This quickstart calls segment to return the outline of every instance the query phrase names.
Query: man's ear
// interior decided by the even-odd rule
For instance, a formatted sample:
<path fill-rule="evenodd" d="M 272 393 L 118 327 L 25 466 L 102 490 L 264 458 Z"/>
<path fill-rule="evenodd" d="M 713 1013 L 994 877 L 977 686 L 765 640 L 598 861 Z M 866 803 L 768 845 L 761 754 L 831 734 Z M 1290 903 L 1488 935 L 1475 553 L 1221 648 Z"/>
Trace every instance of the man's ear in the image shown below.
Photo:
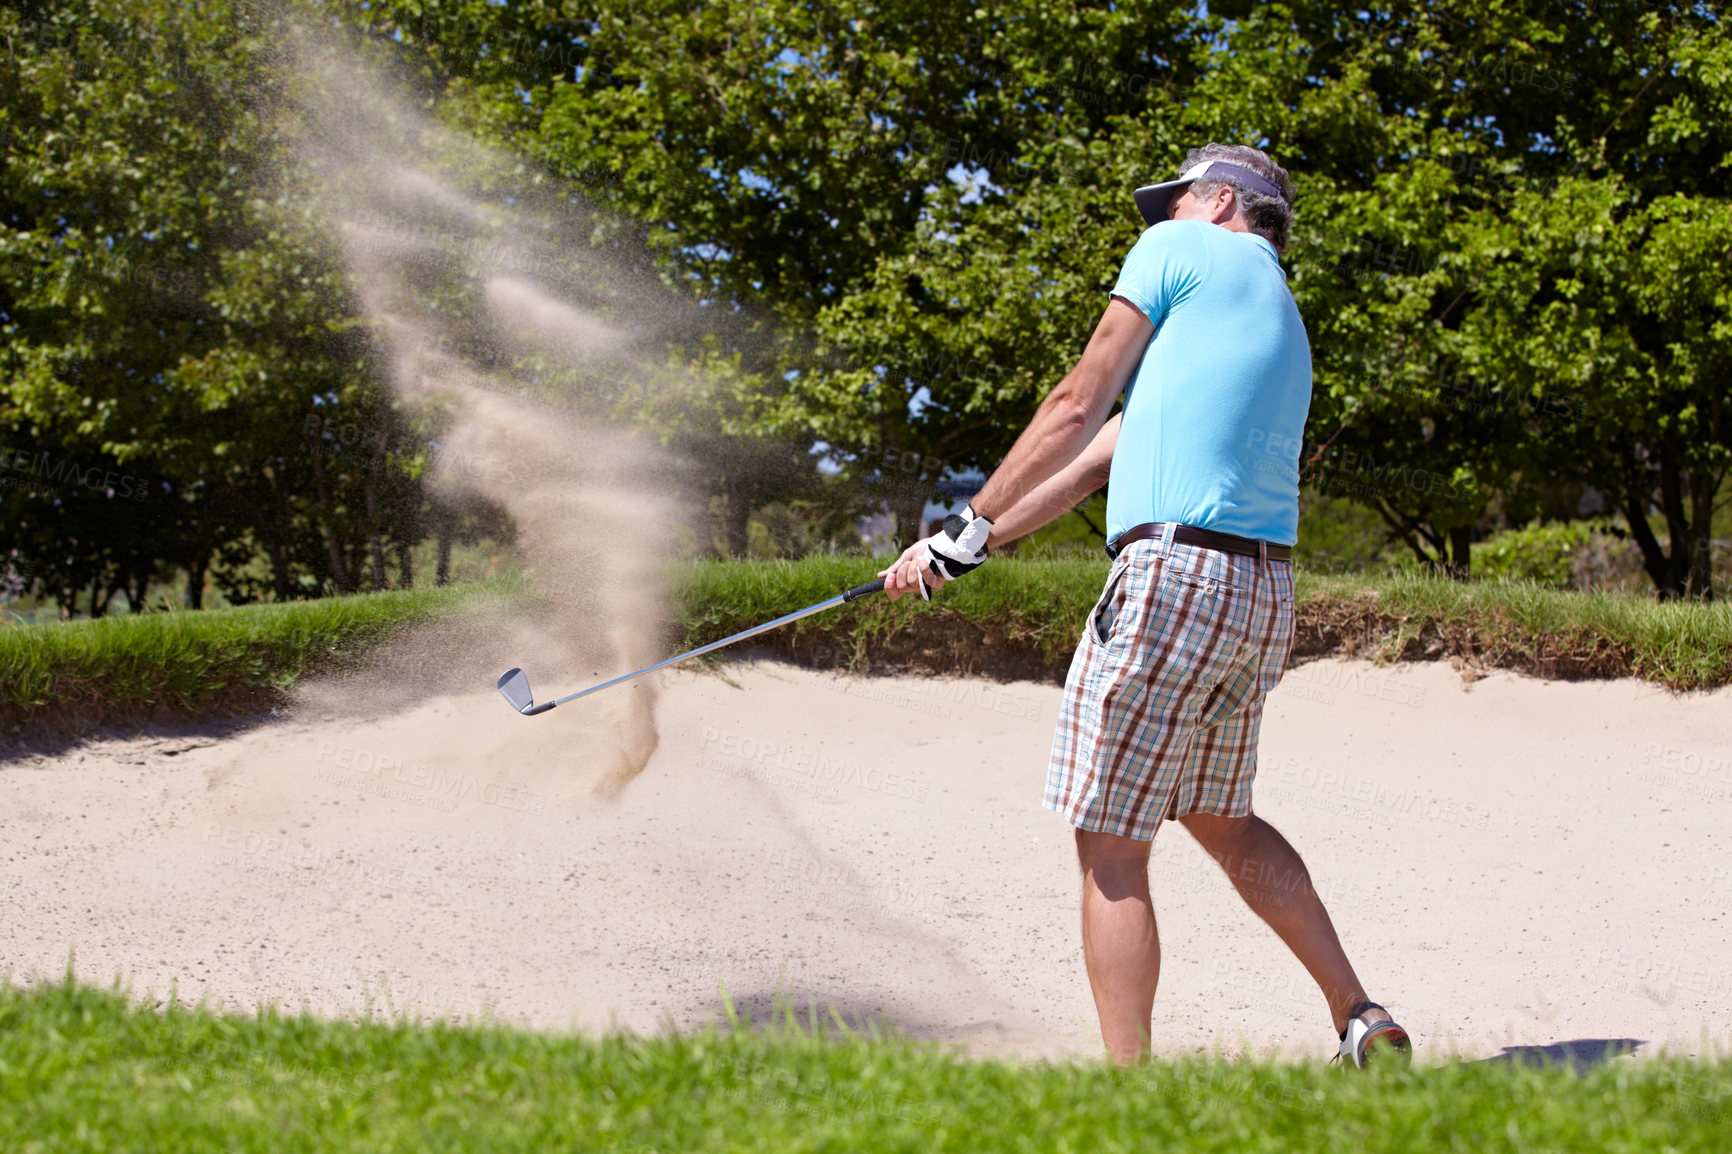
<path fill-rule="evenodd" d="M 1214 223 L 1223 224 L 1232 219 L 1238 210 L 1235 192 L 1231 187 L 1223 184 L 1217 190 L 1212 199 L 1211 218 Z"/>

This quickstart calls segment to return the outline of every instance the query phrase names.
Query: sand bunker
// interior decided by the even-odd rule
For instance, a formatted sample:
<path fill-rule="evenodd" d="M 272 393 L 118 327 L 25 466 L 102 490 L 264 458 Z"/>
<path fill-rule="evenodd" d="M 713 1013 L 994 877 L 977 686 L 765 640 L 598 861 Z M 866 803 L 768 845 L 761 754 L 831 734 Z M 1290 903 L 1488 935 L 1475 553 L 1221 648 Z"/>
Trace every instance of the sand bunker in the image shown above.
<path fill-rule="evenodd" d="M 593 797 L 569 766 L 613 726 L 605 694 L 538 719 L 515 718 L 487 685 L 373 714 L 300 713 L 226 738 L 203 734 L 108 742 L 0 768 L 0 829 L 10 858 L 0 886 L 0 953 L 16 982 L 58 977 L 73 950 L 84 980 L 243 1009 L 267 1002 L 337 1015 L 403 1011 L 468 1019 L 486 1013 L 536 1026 L 649 1031 L 713 1020 L 722 990 L 762 1014 L 778 991 L 982 1051 L 1044 1056 L 1095 1054 L 1096 1031 L 1077 936 L 1077 881 L 1067 826 L 1037 806 L 1058 689 L 972 680 L 843 678 L 763 662 L 730 667 L 728 675 L 666 674 L 656 708 L 662 738 L 643 775 L 613 804 Z M 1732 1034 L 1732 939 L 1725 922 L 1732 883 L 1732 765 L 1726 692 L 1680 698 L 1635 682 L 1550 684 L 1496 673 L 1465 690 L 1447 667 L 1315 662 L 1292 671 L 1270 700 L 1256 804 L 1304 852 L 1358 969 L 1433 1058 L 1591 1039 L 1637 1039 L 1643 1052 L 1725 1053 Z M 1335 1047 L 1319 997 L 1304 974 L 1181 830 L 1169 825 L 1155 847 L 1155 886 L 1165 957 L 1153 1044 L 1163 1054 L 1254 1046 L 1323 1060 Z M 941 734 L 970 732 L 967 760 Z"/>
<path fill-rule="evenodd" d="M 722 994 L 761 1017 L 778 995 L 987 1052 L 1049 1057 L 1099 1053 L 1078 936 L 1077 881 L 1069 828 L 1038 805 L 1059 690 L 1051 685 L 832 676 L 768 663 L 649 677 L 536 719 L 514 717 L 491 688 L 498 671 L 523 664 L 544 699 L 662 658 L 654 574 L 678 512 L 668 460 L 601 419 L 636 389 L 666 404 L 665 342 L 636 319 L 670 315 L 641 281 L 598 265 L 571 204 L 545 212 L 473 191 L 500 159 L 425 120 L 344 50 L 308 39 L 285 47 L 308 82 L 297 116 L 312 202 L 341 244 L 400 403 L 447 425 L 436 448 L 442 483 L 509 508 L 543 608 L 444 624 L 394 645 L 361 673 L 304 686 L 289 717 L 14 756 L 0 767 L 0 962 L 17 982 L 58 979 L 73 955 L 82 980 L 243 1010 L 267 1003 L 324 1014 L 490 1015 L 535 1026 L 650 1031 L 714 1021 Z M 1728 692 L 1679 698 L 1637 682 L 1557 684 L 1494 674 L 1467 690 L 1449 669 L 1318 661 L 1293 670 L 1269 702 L 1255 803 L 1304 853 L 1358 971 L 1415 1036 L 1423 1059 L 1571 1042 L 1723 1054 L 1732 1035 L 1732 749 Z M 1337 1047 L 1319 993 L 1186 834 L 1169 825 L 1153 855 L 1165 961 L 1152 1043 L 1162 1054 L 1248 1047 L 1322 1059 Z"/>

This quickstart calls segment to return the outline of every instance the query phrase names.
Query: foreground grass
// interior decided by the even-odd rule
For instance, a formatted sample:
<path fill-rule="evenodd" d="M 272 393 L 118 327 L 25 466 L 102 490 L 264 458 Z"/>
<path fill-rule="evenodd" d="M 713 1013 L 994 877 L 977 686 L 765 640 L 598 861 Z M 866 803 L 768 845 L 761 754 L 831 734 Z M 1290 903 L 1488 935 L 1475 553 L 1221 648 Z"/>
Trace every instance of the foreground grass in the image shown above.
<path fill-rule="evenodd" d="M 160 1014 L 112 994 L 65 985 L 26 992 L 0 986 L 0 1148 L 12 1151 L 120 1150 L 233 1151 L 735 1151 L 869 1150 L 878 1151 L 1322 1151 L 1724 1151 L 1732 1134 L 1732 1065 L 1618 1058 L 1585 1073 L 1498 1063 L 1442 1064 L 1364 1077 L 1329 1066 L 1182 1060 L 1121 1072 L 1099 1062 L 1038 1065 L 964 1060 L 931 1046 L 880 1038 L 822 1039 L 791 1028 L 641 1039 L 547 1035 L 495 1027 L 353 1023 L 271 1015 L 231 1018 L 172 1006 Z"/>
<path fill-rule="evenodd" d="M 0 708 L 95 705 L 142 707 L 162 703 L 187 708 L 236 686 L 282 690 L 310 669 L 351 659 L 407 623 L 450 613 L 503 587 L 492 584 L 361 595 L 194 612 L 168 612 L 0 628 Z"/>

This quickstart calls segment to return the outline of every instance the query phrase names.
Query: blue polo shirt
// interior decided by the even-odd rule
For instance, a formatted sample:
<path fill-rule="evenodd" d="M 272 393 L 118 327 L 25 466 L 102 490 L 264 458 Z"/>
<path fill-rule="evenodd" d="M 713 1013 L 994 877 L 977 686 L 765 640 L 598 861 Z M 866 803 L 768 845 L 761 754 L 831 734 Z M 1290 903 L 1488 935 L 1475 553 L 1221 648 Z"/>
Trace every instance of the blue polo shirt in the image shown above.
<path fill-rule="evenodd" d="M 1143 311 L 1156 329 L 1126 392 L 1121 428 L 1111 465 L 1107 517 L 1108 538 L 1144 522 L 1174 522 L 1289 546 L 1297 541 L 1298 464 L 1311 391 L 1311 363 L 1307 336 L 1273 246 L 1265 239 L 1204 222 L 1166 221 L 1147 228 L 1128 256 L 1112 293 Z"/>

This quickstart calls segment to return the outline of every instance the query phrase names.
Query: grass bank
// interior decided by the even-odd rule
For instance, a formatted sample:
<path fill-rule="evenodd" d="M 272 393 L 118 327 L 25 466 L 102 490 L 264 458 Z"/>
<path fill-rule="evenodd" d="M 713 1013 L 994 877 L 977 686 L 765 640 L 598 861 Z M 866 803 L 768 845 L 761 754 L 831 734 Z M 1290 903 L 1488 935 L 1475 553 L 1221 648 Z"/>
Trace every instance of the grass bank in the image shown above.
<path fill-rule="evenodd" d="M 0 628 L 0 724 L 60 720 L 82 724 L 204 714 L 234 714 L 268 706 L 300 676 L 352 660 L 406 624 L 456 612 L 477 599 L 497 594 L 507 585 L 494 583 L 210 610 L 143 614 Z"/>
<path fill-rule="evenodd" d="M 344 665 L 410 623 L 531 594 L 521 580 L 506 579 L 472 585 L 205 611 L 145 614 L 88 621 L 0 627 L 0 734 L 16 725 L 66 727 L 256 711 L 278 702 L 287 686 L 308 673 Z M 1660 604 L 1642 596 L 1561 592 L 1529 584 L 1451 581 L 1421 577 L 1343 578 L 1299 574 L 1297 659 L 1336 654 L 1384 660 L 1453 659 L 1477 669 L 1503 668 L 1553 678 L 1638 677 L 1681 690 L 1732 685 L 1732 604 Z M 1082 625 L 1105 580 L 1105 560 L 1069 557 L 996 561 L 943 591 L 935 602 L 871 598 L 802 621 L 753 642 L 803 664 L 856 671 L 923 671 L 1051 680 L 1062 679 Z M 861 558 L 816 557 L 794 562 L 691 563 L 670 570 L 669 651 L 715 640 L 870 580 L 879 563 Z"/>
<path fill-rule="evenodd" d="M 1426 576 L 1333 577 L 1298 574 L 1296 659 L 1332 655 L 1388 660 L 1454 659 L 1476 669 L 1501 668 L 1551 678 L 1637 677 L 1682 690 L 1732 685 L 1732 603 L 1659 603 L 1640 595 L 1567 592 L 1516 582 L 1459 582 Z M 1101 591 L 1108 565 L 1102 558 L 995 561 L 947 588 L 931 603 L 874 599 L 804 620 L 761 641 L 798 662 L 863 670 L 919 669 L 1062 680 L 1084 619 Z M 858 559 L 820 557 L 791 562 L 694 564 L 680 569 L 673 596 L 681 635 L 691 648 L 870 579 L 877 565 Z"/>
<path fill-rule="evenodd" d="M 26 992 L 0 986 L 0 1148 L 22 1151 L 172 1150 L 183 1151 L 569 1150 L 586 1151 L 1129 1151 L 1420 1150 L 1723 1151 L 1732 1117 L 1732 1064 L 1618 1058 L 1583 1072 L 1506 1063 L 1447 1063 L 1365 1077 L 1328 1066 L 1186 1059 L 1121 1072 L 1103 1063 L 1024 1064 L 965 1060 L 931 1046 L 880 1038 L 819 1037 L 788 1027 L 642 1039 L 548 1035 L 502 1028 L 337 1022 L 279 1015 L 223 1016 L 171 1006 L 161 1013 L 111 994 L 65 985 Z"/>

